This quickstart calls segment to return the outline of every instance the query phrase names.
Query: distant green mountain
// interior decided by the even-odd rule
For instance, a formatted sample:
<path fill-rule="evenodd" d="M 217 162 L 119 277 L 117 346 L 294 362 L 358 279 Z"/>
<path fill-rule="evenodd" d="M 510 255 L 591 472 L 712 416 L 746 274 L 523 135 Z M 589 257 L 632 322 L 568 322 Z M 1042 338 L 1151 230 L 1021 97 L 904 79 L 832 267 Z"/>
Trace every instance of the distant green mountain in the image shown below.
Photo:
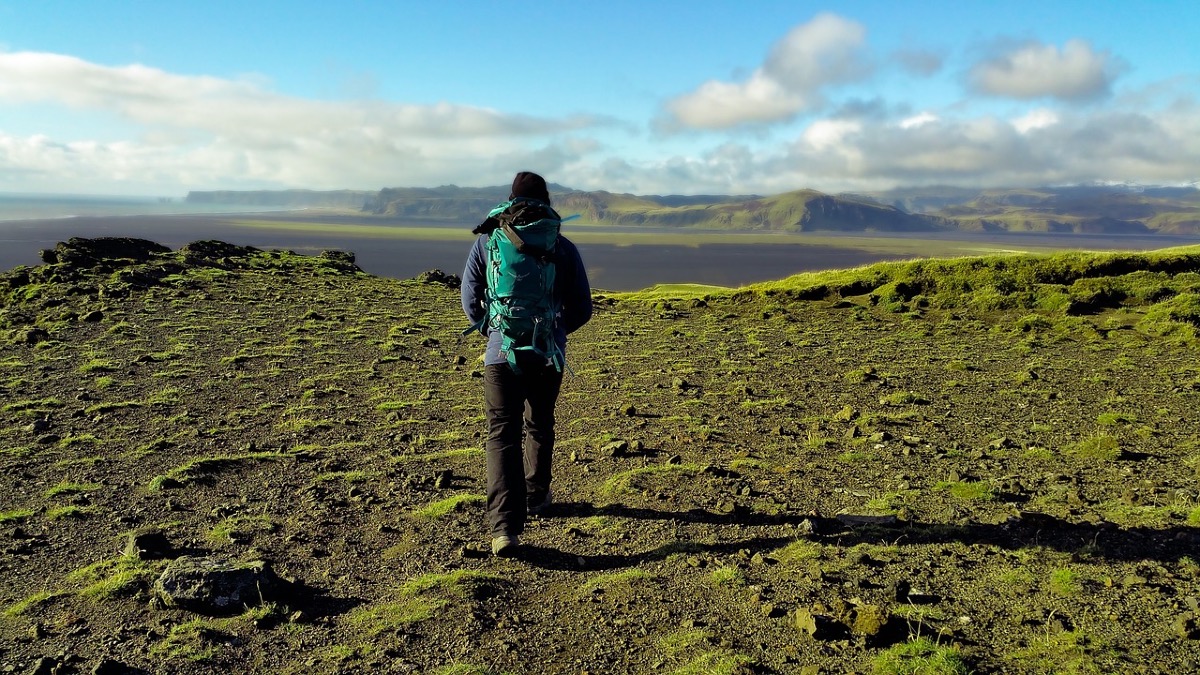
<path fill-rule="evenodd" d="M 907 213 L 899 209 L 870 201 L 836 197 L 811 190 L 801 190 L 768 197 L 749 196 L 721 198 L 669 206 L 664 204 L 665 199 L 604 192 L 572 192 L 557 198 L 556 205 L 560 212 L 581 213 L 587 222 L 633 226 L 782 231 L 931 231 L 943 227 L 936 218 Z"/>
<path fill-rule="evenodd" d="M 643 196 L 602 191 L 581 191 L 554 184 L 550 185 L 552 200 L 562 215 L 580 214 L 587 223 L 642 227 L 769 231 L 914 232 L 946 230 L 960 231 L 1133 234 L 1200 234 L 1200 190 L 1190 187 L 1084 186 L 1028 189 L 982 190 L 947 187 L 928 187 L 833 195 L 802 189 L 774 196 L 666 195 Z M 380 216 L 472 223 L 508 196 L 509 186 L 465 187 L 450 185 L 433 188 L 389 188 L 378 191 L 255 191 L 189 192 L 189 203 L 276 205 L 283 207 L 340 207 Z"/>
<path fill-rule="evenodd" d="M 839 196 L 872 200 L 912 212 L 921 213 L 943 219 L 954 229 L 964 231 L 992 231 L 1126 234 L 1200 234 L 1200 191 L 1193 187 L 1135 187 L 1119 185 L 1115 186 L 1084 186 L 999 190 L 971 190 L 949 187 L 933 187 Z"/>

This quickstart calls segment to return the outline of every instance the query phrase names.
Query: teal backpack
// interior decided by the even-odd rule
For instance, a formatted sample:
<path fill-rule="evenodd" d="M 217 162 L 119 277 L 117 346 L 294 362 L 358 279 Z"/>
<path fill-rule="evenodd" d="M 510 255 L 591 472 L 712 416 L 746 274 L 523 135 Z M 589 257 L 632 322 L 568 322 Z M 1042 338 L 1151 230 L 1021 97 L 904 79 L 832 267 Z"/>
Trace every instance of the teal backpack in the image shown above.
<path fill-rule="evenodd" d="M 501 332 L 500 352 L 517 373 L 517 352 L 528 351 L 550 361 L 560 373 L 564 365 L 564 356 L 554 338 L 553 327 L 560 308 L 554 297 L 556 249 L 562 219 L 549 205 L 537 200 L 520 198 L 499 204 L 473 232 L 488 235 L 487 249 L 486 292 L 487 313 L 482 320 L 463 331 L 464 335 L 476 330 L 485 335 L 492 330 Z"/>

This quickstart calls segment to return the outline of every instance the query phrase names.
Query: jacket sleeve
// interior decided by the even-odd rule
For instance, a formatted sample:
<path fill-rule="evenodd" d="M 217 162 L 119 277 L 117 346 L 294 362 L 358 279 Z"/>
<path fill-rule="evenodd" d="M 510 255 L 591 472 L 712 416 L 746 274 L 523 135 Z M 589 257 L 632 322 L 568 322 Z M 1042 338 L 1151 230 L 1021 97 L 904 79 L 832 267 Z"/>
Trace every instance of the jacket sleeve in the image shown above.
<path fill-rule="evenodd" d="M 562 300 L 562 327 L 569 334 L 579 329 L 591 319 L 593 310 L 589 280 L 580 253 L 574 244 L 568 240 L 564 239 L 561 264 L 565 273 L 560 277 L 564 285 L 559 289 Z"/>
<path fill-rule="evenodd" d="M 484 319 L 487 310 L 484 304 L 486 297 L 486 258 L 485 237 L 478 237 L 469 253 L 462 277 L 461 290 L 461 301 L 463 310 L 472 325 Z"/>

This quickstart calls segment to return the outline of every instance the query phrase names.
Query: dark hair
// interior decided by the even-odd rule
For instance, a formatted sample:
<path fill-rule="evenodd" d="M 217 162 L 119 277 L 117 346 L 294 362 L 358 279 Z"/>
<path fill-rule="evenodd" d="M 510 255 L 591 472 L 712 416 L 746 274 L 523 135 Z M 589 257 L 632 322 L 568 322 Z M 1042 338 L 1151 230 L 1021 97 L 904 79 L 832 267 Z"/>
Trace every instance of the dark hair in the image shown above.
<path fill-rule="evenodd" d="M 550 199 L 547 184 L 543 177 L 535 173 L 522 171 L 517 173 L 513 181 L 509 199 L 524 198 L 535 199 L 550 204 Z"/>

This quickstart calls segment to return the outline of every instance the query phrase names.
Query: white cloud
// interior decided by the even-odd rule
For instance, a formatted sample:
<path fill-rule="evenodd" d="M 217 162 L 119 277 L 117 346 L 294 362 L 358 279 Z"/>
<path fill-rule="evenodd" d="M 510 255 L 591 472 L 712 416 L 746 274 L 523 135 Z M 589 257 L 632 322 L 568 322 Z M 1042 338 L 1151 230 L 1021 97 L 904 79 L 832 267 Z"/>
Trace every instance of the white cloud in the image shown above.
<path fill-rule="evenodd" d="M 91 174 L 98 183 L 119 183 L 140 175 L 139 186 L 165 182 L 194 187 L 225 185 L 278 185 L 333 188 L 462 181 L 484 171 L 478 158 L 516 153 L 562 134 L 610 123 L 597 117 L 579 116 L 554 119 L 508 114 L 485 108 L 440 103 L 432 105 L 304 100 L 271 92 L 259 82 L 179 75 L 140 65 L 109 67 L 65 55 L 24 52 L 0 54 L 0 104 L 51 103 L 91 113 L 112 114 L 143 129 L 136 140 L 104 144 L 73 139 L 19 138 L 5 136 L 0 147 L 0 170 L 8 174 L 38 172 L 79 181 Z"/>
<path fill-rule="evenodd" d="M 922 125 L 938 121 L 939 119 L 937 115 L 931 112 L 926 111 L 904 119 L 899 122 L 899 127 L 906 129 L 922 126 Z"/>
<path fill-rule="evenodd" d="M 824 13 L 793 29 L 771 49 L 763 64 L 743 82 L 708 81 L 692 92 L 672 99 L 665 105 L 667 118 L 663 126 L 699 129 L 725 129 L 743 124 L 772 122 L 790 119 L 798 113 L 818 106 L 823 100 L 823 90 L 831 86 L 860 79 L 869 72 L 862 59 L 861 50 L 865 41 L 865 28 L 860 24 L 829 13 Z"/>
<path fill-rule="evenodd" d="M 802 129 L 707 137 L 709 145 L 695 149 L 696 137 L 646 138 L 608 120 L 585 116 L 540 118 L 469 106 L 308 100 L 280 95 L 262 81 L 178 75 L 143 66 L 109 67 L 55 54 L 0 53 L 0 104 L 6 111 L 27 104 L 32 111 L 73 109 L 67 124 L 37 134 L 0 127 L 0 189 L 11 191 L 178 193 L 188 189 L 292 187 L 322 189 L 446 184 L 495 185 L 506 182 L 515 168 L 540 171 L 553 181 L 574 187 L 640 193 L 774 193 L 809 187 L 831 192 L 936 183 L 996 187 L 1104 180 L 1175 184 L 1200 179 L 1200 107 L 1196 102 L 1197 79 L 1180 78 L 1117 94 L 1100 108 L 1027 104 L 1025 109 L 982 115 L 969 105 L 929 109 L 876 99 L 839 101 Z M 681 107 L 674 123 L 702 129 L 787 118 L 816 104 L 830 86 L 857 76 L 855 25 L 828 14 L 798 28 L 773 49 L 761 68 L 741 83 L 709 82 L 692 94 L 696 108 Z M 804 49 L 790 42 L 797 31 L 808 31 Z M 826 71 L 807 67 L 827 56 L 833 61 Z"/>
<path fill-rule="evenodd" d="M 603 166 L 578 165 L 560 183 L 642 194 L 675 192 L 770 194 L 810 187 L 828 192 L 878 190 L 899 186 L 950 184 L 971 187 L 1015 187 L 1102 181 L 1177 184 L 1200 179 L 1200 107 L 1193 99 L 1177 99 L 1157 109 L 1067 113 L 1038 109 L 1012 120 L 995 117 L 959 118 L 925 115 L 885 122 L 866 116 L 858 119 L 830 118 L 813 121 L 785 147 L 726 143 L 702 154 L 641 162 L 615 161 Z M 904 123 L 919 118 L 920 124 Z"/>
<path fill-rule="evenodd" d="M 854 120 L 834 119 L 816 120 L 804 130 L 801 140 L 816 151 L 825 151 L 845 146 L 848 137 L 862 131 L 862 124 Z"/>
<path fill-rule="evenodd" d="M 1107 52 L 1097 52 L 1084 40 L 1069 40 L 1061 50 L 1055 46 L 1031 43 L 979 63 L 971 69 L 969 77 L 971 85 L 981 93 L 1018 99 L 1052 98 L 1068 101 L 1094 100 L 1108 95 L 1113 81 L 1123 66 Z"/>
<path fill-rule="evenodd" d="M 1058 123 L 1059 119 L 1058 114 L 1051 110 L 1043 108 L 1039 108 L 1013 120 L 1012 124 L 1022 135 L 1031 131 L 1048 127 Z"/>

